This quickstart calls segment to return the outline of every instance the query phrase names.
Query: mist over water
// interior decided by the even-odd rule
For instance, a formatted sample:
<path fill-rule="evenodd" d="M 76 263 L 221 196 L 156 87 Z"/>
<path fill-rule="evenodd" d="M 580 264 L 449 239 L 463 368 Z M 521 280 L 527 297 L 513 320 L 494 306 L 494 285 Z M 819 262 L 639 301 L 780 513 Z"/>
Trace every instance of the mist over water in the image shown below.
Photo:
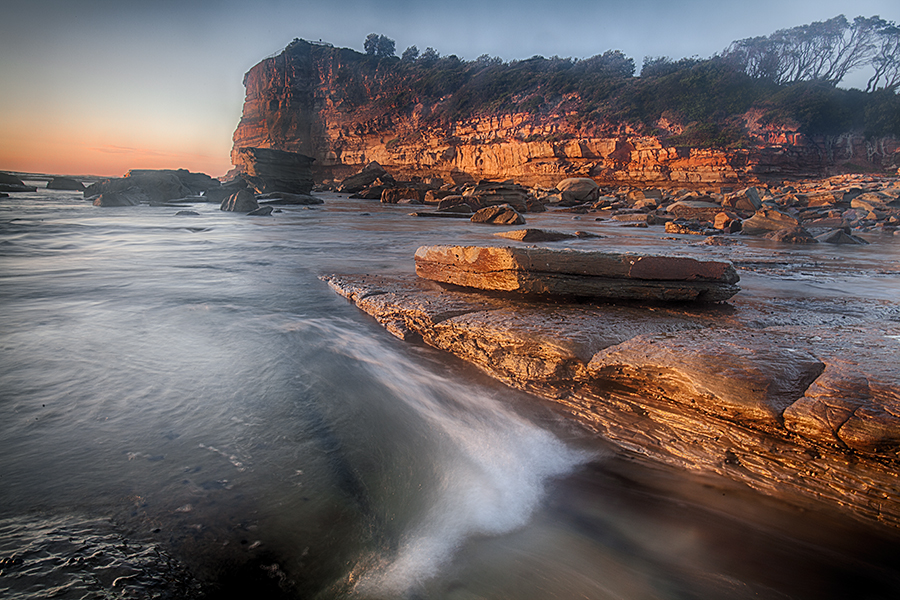
<path fill-rule="evenodd" d="M 491 243 L 493 230 L 454 220 L 408 218 L 404 208 L 328 195 L 320 208 L 286 208 L 272 217 L 252 218 L 200 204 L 192 207 L 200 216 L 175 216 L 178 207 L 94 208 L 73 192 L 40 191 L 0 201 L 0 594 L 10 598 L 164 597 L 169 598 L 708 598 L 715 597 L 830 598 L 864 589 L 873 598 L 900 585 L 896 540 L 823 510 L 798 510 L 727 483 L 656 467 L 616 452 L 540 400 L 504 387 L 473 368 L 427 347 L 401 342 L 328 288 L 318 276 L 331 273 L 412 273 L 414 248 L 426 243 Z M 537 226 L 575 229 L 570 216 L 535 215 Z M 648 241 L 627 231 L 617 243 L 642 248 Z"/>

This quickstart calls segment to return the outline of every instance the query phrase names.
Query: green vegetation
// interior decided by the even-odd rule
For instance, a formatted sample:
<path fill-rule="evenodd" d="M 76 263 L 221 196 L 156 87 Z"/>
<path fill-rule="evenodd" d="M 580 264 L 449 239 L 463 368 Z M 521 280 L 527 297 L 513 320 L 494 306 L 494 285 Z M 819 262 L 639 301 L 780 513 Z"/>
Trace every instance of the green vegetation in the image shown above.
<path fill-rule="evenodd" d="M 751 109 L 762 113 L 762 124 L 791 126 L 808 135 L 835 135 L 850 131 L 862 132 L 869 137 L 900 135 L 900 100 L 896 93 L 900 77 L 900 29 L 876 17 L 855 19 L 851 24 L 842 16 L 828 21 L 781 31 L 765 38 L 754 38 L 733 43 L 721 56 L 672 60 L 666 57 L 645 57 L 640 76 L 636 78 L 634 61 L 615 49 L 586 59 L 536 57 L 507 63 L 486 54 L 471 62 L 452 55 L 443 57 L 432 47 L 420 53 L 414 45 L 395 57 L 393 40 L 373 33 L 365 40 L 366 55 L 342 49 L 333 94 L 341 111 L 366 110 L 374 115 L 409 114 L 419 106 L 430 107 L 423 119 L 447 123 L 478 117 L 526 112 L 537 115 L 567 115 L 573 128 L 595 133 L 615 132 L 626 126 L 641 133 L 660 134 L 656 124 L 663 118 L 684 128 L 682 133 L 667 140 L 671 145 L 699 147 L 744 147 L 753 143 L 745 129 L 743 116 Z M 868 91 L 839 89 L 835 85 L 851 67 L 867 61 L 874 71 Z M 818 63 L 786 65 L 802 51 L 814 54 Z M 331 48 L 313 44 L 309 52 L 336 52 Z"/>

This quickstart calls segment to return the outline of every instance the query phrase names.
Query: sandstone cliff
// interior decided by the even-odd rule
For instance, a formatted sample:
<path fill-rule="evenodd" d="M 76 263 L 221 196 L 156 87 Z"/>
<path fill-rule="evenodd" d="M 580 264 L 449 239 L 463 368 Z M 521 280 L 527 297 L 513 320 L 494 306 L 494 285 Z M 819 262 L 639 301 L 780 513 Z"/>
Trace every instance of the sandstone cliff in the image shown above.
<path fill-rule="evenodd" d="M 459 118 L 445 108 L 454 102 L 453 81 L 429 82 L 420 75 L 417 87 L 409 86 L 409 72 L 395 59 L 374 59 L 351 50 L 294 40 L 282 53 L 258 63 L 245 76 L 246 97 L 240 122 L 234 134 L 233 156 L 246 147 L 271 148 L 302 153 L 315 158 L 314 172 L 318 180 L 341 179 L 373 160 L 399 176 L 438 176 L 448 181 L 512 178 L 527 185 L 552 185 L 570 176 L 592 177 L 598 182 L 703 187 L 825 176 L 851 163 L 866 170 L 897 169 L 900 145 L 895 138 L 869 140 L 857 135 L 805 136 L 793 125 L 766 123 L 758 110 L 741 115 L 749 145 L 739 149 L 676 147 L 665 140 L 683 131 L 686 125 L 664 119 L 638 126 L 581 119 L 587 101 L 578 90 L 546 97 L 532 90 L 522 91 L 523 101 L 510 103 L 494 113 L 468 114 Z"/>

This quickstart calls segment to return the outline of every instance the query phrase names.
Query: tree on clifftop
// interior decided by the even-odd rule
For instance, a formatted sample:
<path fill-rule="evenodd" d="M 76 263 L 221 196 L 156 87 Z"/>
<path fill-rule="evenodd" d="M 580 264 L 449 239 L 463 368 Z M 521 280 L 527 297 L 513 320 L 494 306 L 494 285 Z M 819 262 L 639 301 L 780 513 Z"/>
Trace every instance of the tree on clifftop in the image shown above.
<path fill-rule="evenodd" d="M 868 18 L 858 16 L 850 23 L 843 14 L 823 22 L 816 22 L 778 31 L 771 35 L 744 39 L 734 42 L 725 50 L 723 57 L 752 77 L 771 81 L 778 84 L 787 84 L 805 81 L 817 81 L 836 87 L 849 72 L 866 65 L 874 66 L 876 73 L 868 86 L 874 90 L 880 81 L 884 88 L 890 89 L 894 78 L 888 73 L 897 72 L 897 26 L 876 16 Z"/>
<path fill-rule="evenodd" d="M 414 62 L 419 56 L 419 52 L 418 48 L 414 45 L 407 48 L 403 53 L 401 57 L 401 62 L 407 63 Z"/>
<path fill-rule="evenodd" d="M 385 36 L 374 33 L 370 33 L 366 38 L 364 45 L 364 49 L 367 55 L 382 57 L 391 57 L 395 55 L 395 41 L 390 39 Z"/>

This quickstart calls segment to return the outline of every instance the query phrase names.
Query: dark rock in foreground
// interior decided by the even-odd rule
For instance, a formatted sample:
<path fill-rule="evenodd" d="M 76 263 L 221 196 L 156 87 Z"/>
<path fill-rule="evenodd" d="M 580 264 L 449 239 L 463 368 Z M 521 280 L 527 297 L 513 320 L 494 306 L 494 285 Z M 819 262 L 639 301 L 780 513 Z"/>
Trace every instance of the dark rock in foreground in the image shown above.
<path fill-rule="evenodd" d="M 848 331 L 845 320 L 824 310 L 813 310 L 814 327 L 787 314 L 781 323 L 771 320 L 765 307 L 742 306 L 744 311 L 655 307 L 528 302 L 446 287 L 420 278 L 385 278 L 369 276 L 331 276 L 327 283 L 402 339 L 422 341 L 471 362 L 503 382 L 554 401 L 587 426 L 629 452 L 679 468 L 720 475 L 799 505 L 814 500 L 844 507 L 854 516 L 900 527 L 900 503 L 897 474 L 900 469 L 900 376 L 885 344 L 883 323 Z M 853 344 L 853 357 L 841 352 Z"/>
<path fill-rule="evenodd" d="M 719 302 L 729 298 L 739 291 L 737 273 L 731 264 L 685 258 L 530 248 L 455 246 L 422 246 L 415 253 L 416 271 L 419 276 L 436 281 L 479 289 L 553 296 L 588 297 L 615 299 Z"/>

